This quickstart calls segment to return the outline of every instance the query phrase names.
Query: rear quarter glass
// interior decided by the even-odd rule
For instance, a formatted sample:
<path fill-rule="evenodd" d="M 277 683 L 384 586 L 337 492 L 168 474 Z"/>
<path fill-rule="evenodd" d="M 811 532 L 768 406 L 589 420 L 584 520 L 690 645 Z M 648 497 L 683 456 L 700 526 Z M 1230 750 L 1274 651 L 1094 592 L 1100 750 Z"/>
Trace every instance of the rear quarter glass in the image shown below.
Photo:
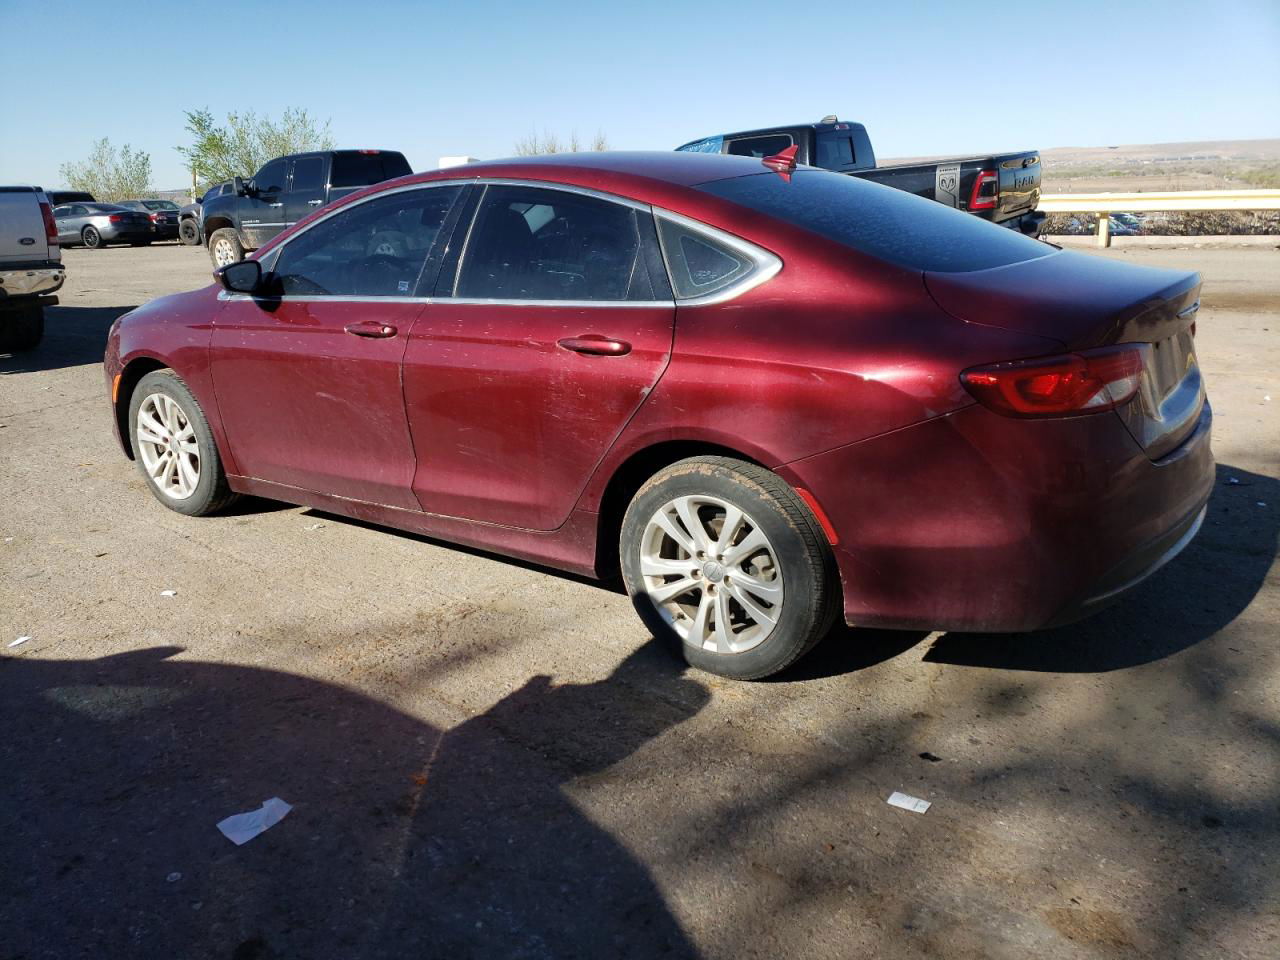
<path fill-rule="evenodd" d="M 811 231 L 854 250 L 909 269 L 936 272 L 965 272 L 1009 265 L 1055 254 L 1055 249 L 1011 230 L 909 193 L 841 174 L 815 170 L 800 170 L 788 181 L 772 172 L 708 182 L 697 186 L 703 191 Z"/>

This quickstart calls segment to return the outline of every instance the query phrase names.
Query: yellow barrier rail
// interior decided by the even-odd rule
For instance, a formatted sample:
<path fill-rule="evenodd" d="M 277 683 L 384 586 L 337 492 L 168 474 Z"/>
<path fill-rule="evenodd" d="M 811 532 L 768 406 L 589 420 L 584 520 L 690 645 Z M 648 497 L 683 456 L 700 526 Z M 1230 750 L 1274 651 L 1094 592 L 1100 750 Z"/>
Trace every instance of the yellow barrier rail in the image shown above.
<path fill-rule="evenodd" d="M 1048 194 L 1041 196 L 1037 209 L 1047 213 L 1092 213 L 1098 216 L 1098 246 L 1105 247 L 1110 246 L 1110 214 L 1114 212 L 1154 212 L 1220 210 L 1280 210 L 1280 190 L 1254 190 L 1219 190 L 1119 193 Z"/>

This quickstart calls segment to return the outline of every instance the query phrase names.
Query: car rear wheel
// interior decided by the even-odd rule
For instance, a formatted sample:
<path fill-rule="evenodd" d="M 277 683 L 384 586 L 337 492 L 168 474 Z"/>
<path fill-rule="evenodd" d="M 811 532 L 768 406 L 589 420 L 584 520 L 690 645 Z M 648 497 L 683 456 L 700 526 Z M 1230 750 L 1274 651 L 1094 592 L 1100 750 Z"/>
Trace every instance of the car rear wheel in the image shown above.
<path fill-rule="evenodd" d="M 235 230 L 231 228 L 222 228 L 214 232 L 209 238 L 209 250 L 211 258 L 215 267 L 221 267 L 244 260 L 244 250 Z"/>
<path fill-rule="evenodd" d="M 237 498 L 229 487 L 212 434 L 201 408 L 182 379 L 170 370 L 159 370 L 148 374 L 139 381 L 131 396 L 128 421 L 137 465 L 152 492 L 166 507 L 190 516 L 203 516 L 221 509 Z"/>
<path fill-rule="evenodd" d="M 179 227 L 179 238 L 182 243 L 186 245 L 198 245 L 200 241 L 199 229 L 194 218 L 188 218 L 181 221 Z"/>
<path fill-rule="evenodd" d="M 84 227 L 82 231 L 82 240 L 84 245 L 89 248 L 98 248 L 104 245 L 101 235 L 95 227 L 90 225 Z"/>
<path fill-rule="evenodd" d="M 635 495 L 624 517 L 620 540 L 620 559 L 626 587 L 640 616 L 655 636 L 680 650 L 689 664 L 711 673 L 738 679 L 757 679 L 783 670 L 812 648 L 829 630 L 837 610 L 836 580 L 830 551 L 809 508 L 780 477 L 754 464 L 725 457 L 697 457 L 681 461 L 656 474 Z"/>
<path fill-rule="evenodd" d="M 43 306 L 36 303 L 22 306 L 7 312 L 0 312 L 0 351 L 15 353 L 29 351 L 36 348 L 43 338 L 44 328 Z"/>

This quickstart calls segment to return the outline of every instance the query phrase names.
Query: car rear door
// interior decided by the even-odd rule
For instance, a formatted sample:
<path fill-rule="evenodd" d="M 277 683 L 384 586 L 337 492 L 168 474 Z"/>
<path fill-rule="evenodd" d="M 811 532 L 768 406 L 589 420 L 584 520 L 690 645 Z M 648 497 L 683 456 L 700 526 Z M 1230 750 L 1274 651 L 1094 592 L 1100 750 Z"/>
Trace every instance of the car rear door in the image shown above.
<path fill-rule="evenodd" d="M 663 373 L 671 353 L 675 308 L 658 250 L 652 213 L 648 207 L 583 191 L 506 183 L 485 185 L 457 269 L 446 264 L 434 297 L 413 326 L 405 354 L 404 387 L 410 427 L 418 459 L 413 488 L 423 509 L 432 513 L 537 530 L 553 530 L 566 520 L 592 472 Z"/>
<path fill-rule="evenodd" d="M 310 155 L 293 159 L 289 190 L 285 195 L 285 218 L 286 226 L 291 226 L 317 210 L 324 204 L 328 175 L 329 159 L 324 155 Z"/>
<path fill-rule="evenodd" d="M 210 355 L 218 407 L 238 473 L 281 485 L 406 509 L 419 509 L 412 488 L 415 460 L 401 389 L 401 365 L 409 331 L 424 305 L 418 290 L 419 278 L 431 271 L 437 238 L 447 234 L 446 221 L 463 185 L 447 185 L 396 190 L 371 197 L 311 224 L 266 258 L 269 297 L 223 295 L 224 303 L 215 320 Z"/>

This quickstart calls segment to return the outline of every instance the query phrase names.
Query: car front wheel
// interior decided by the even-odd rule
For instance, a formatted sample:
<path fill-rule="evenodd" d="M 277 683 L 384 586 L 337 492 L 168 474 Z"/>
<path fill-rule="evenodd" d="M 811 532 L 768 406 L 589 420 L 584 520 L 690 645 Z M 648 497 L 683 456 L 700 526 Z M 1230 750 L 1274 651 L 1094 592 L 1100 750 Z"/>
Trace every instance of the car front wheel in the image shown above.
<path fill-rule="evenodd" d="M 689 664 L 711 673 L 738 679 L 757 679 L 783 670 L 812 648 L 829 630 L 838 608 L 837 583 L 830 551 L 810 509 L 780 477 L 756 465 L 727 457 L 696 457 L 677 462 L 654 476 L 637 492 L 624 518 L 620 541 L 620 560 L 627 589 L 640 616 L 655 636 L 680 650 Z"/>
<path fill-rule="evenodd" d="M 181 221 L 179 228 L 179 238 L 182 243 L 186 245 L 198 245 L 200 242 L 200 236 L 198 227 L 194 219 L 189 218 Z"/>
<path fill-rule="evenodd" d="M 191 517 L 214 513 L 237 498 L 229 487 L 212 434 L 202 410 L 187 386 L 175 372 L 166 369 L 149 373 L 140 380 L 130 397 L 129 422 L 136 462 L 151 492 L 167 507 Z"/>

